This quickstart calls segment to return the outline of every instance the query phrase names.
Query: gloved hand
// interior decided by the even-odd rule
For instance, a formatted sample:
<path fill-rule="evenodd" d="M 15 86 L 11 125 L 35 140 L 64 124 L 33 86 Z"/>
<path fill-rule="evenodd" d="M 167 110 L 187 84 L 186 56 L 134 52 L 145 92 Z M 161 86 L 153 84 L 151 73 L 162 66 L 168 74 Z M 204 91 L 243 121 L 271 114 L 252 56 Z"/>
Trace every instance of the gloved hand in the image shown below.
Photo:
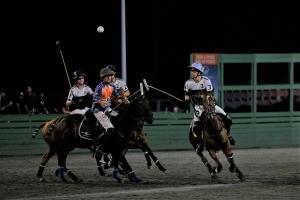
<path fill-rule="evenodd" d="M 104 112 L 109 118 L 110 116 L 114 117 L 118 116 L 118 113 L 110 108 L 108 109 Z"/>
<path fill-rule="evenodd" d="M 125 102 L 123 103 L 127 105 L 131 103 L 130 102 L 127 97 L 124 97 L 123 102 Z"/>
<path fill-rule="evenodd" d="M 127 105 L 131 103 L 130 102 L 127 97 L 123 96 L 124 97 L 119 97 L 117 100 L 117 101 L 119 104 L 123 103 Z"/>

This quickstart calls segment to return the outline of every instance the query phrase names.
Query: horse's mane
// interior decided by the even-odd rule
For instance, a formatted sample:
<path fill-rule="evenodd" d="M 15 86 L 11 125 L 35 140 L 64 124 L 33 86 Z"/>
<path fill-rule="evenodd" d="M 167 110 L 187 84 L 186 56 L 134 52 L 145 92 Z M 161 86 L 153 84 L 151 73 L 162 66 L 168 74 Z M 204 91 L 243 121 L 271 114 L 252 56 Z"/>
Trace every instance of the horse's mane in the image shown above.
<path fill-rule="evenodd" d="M 115 118 L 115 123 L 117 123 L 117 128 L 122 129 L 129 129 L 136 128 L 132 126 L 137 126 L 138 120 L 143 121 L 148 117 L 153 119 L 153 114 L 147 100 L 144 96 L 138 96 L 131 101 L 131 103 L 119 111 L 119 116 L 116 120 Z"/>
<path fill-rule="evenodd" d="M 217 133 L 221 132 L 221 131 L 223 127 L 223 125 L 222 120 L 218 114 L 214 113 L 209 113 L 211 114 L 206 114 L 207 116 L 205 118 L 205 126 L 209 132 L 210 133 Z"/>

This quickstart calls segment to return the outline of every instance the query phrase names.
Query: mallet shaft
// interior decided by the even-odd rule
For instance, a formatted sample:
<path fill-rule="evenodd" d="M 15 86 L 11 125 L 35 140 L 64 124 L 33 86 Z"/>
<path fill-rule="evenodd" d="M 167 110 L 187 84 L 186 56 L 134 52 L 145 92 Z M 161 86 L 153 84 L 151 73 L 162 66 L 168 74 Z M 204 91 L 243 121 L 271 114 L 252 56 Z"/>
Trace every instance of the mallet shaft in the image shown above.
<path fill-rule="evenodd" d="M 147 86 L 151 88 L 152 88 L 167 95 L 174 98 L 175 99 L 181 102 L 183 102 L 183 100 L 179 99 L 179 98 L 168 93 L 164 91 L 154 87 L 150 85 Z"/>

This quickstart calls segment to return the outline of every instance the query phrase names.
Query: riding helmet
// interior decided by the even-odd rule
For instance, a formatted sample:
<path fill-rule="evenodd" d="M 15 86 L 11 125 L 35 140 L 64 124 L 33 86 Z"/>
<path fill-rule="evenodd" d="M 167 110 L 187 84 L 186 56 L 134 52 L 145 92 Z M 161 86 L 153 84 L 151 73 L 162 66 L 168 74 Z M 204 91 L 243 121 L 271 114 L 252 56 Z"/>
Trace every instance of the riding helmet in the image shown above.
<path fill-rule="evenodd" d="M 85 74 L 80 70 L 78 70 L 74 72 L 73 75 L 73 80 L 75 80 L 79 79 L 80 76 L 84 76 L 85 78 L 86 74 Z"/>
<path fill-rule="evenodd" d="M 116 66 L 112 65 L 109 65 L 105 67 L 108 68 L 112 71 L 115 72 L 117 72 L 117 70 Z"/>
<path fill-rule="evenodd" d="M 205 69 L 203 65 L 200 63 L 194 63 L 190 66 L 187 67 L 193 68 L 201 72 L 202 73 L 203 73 Z"/>
<path fill-rule="evenodd" d="M 111 69 L 104 67 L 106 68 L 102 68 L 100 71 L 100 78 L 102 78 L 109 75 L 114 75 L 115 74 Z"/>

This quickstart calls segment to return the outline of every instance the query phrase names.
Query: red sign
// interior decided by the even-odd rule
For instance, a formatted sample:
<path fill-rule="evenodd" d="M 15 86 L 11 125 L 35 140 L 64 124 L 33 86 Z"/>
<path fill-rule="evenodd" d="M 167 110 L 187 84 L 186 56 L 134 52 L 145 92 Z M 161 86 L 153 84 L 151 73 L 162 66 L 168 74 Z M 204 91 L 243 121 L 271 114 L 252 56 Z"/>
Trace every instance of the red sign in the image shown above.
<path fill-rule="evenodd" d="M 218 65 L 218 58 L 217 54 L 209 53 L 194 53 L 193 56 L 193 62 L 198 62 L 196 63 L 200 62 L 203 65 Z"/>

